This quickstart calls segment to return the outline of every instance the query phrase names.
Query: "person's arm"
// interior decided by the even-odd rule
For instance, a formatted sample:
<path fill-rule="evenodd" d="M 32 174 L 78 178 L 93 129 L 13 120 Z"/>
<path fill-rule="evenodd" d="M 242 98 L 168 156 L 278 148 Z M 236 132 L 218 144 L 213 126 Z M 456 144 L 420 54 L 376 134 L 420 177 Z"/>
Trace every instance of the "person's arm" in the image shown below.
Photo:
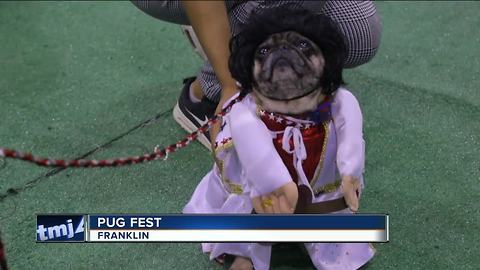
<path fill-rule="evenodd" d="M 232 77 L 228 65 L 228 61 L 230 54 L 229 43 L 231 36 L 231 32 L 225 2 L 223 1 L 182 1 L 187 16 L 215 72 L 221 88 L 221 96 L 219 104 L 215 113 L 220 112 L 224 103 L 238 92 L 235 80 Z M 210 132 L 211 140 L 213 142 L 219 130 L 219 124 L 213 126 Z"/>

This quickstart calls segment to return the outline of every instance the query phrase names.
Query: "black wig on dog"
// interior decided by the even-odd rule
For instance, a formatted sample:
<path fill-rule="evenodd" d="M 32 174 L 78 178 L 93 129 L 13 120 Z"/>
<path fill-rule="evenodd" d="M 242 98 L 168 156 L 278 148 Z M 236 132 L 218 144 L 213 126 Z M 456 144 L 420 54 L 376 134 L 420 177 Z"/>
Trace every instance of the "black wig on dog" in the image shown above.
<path fill-rule="evenodd" d="M 257 47 L 271 35 L 277 33 L 288 31 L 294 31 L 312 40 L 320 49 L 323 54 L 325 60 L 325 64 L 323 73 L 320 83 L 323 95 L 331 95 L 340 85 L 344 84 L 342 76 L 343 65 L 346 54 L 346 48 L 343 36 L 334 23 L 325 15 L 313 13 L 307 10 L 297 9 L 296 10 L 285 7 L 280 7 L 262 11 L 257 14 L 252 14 L 248 22 L 240 33 L 231 39 L 230 44 L 231 55 L 229 61 L 229 66 L 232 76 L 241 84 L 243 93 L 252 91 L 254 57 Z"/>

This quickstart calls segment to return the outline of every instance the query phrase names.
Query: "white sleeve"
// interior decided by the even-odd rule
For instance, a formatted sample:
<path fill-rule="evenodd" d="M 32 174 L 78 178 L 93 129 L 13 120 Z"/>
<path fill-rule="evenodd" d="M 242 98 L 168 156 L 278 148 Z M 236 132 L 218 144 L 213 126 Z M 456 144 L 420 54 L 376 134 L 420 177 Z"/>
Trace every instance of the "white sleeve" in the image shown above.
<path fill-rule="evenodd" d="M 269 193 L 291 181 L 291 177 L 285 165 L 274 147 L 271 133 L 260 119 L 243 103 L 236 103 L 227 116 L 230 124 L 231 134 L 234 144 L 237 153 L 245 174 L 251 187 L 251 197 L 255 197 L 261 195 Z"/>
<path fill-rule="evenodd" d="M 364 170 L 365 152 L 365 143 L 363 139 L 363 119 L 361 110 L 358 102 L 351 92 L 341 88 L 340 87 L 334 97 L 334 101 L 332 105 L 332 115 L 337 137 L 337 165 L 341 175 L 347 175 L 359 178 L 362 176 Z"/>

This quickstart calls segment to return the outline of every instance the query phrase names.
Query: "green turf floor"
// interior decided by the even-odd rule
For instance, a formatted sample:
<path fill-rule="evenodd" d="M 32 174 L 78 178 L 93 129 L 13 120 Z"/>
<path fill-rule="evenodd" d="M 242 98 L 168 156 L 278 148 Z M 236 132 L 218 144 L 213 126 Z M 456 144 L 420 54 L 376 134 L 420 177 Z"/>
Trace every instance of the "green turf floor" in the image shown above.
<path fill-rule="evenodd" d="M 378 253 L 367 269 L 478 269 L 480 262 L 480 96 L 480 35 L 478 31 L 480 2 L 429 2 L 378 2 L 377 6 L 382 19 L 383 33 L 381 48 L 375 59 L 367 65 L 346 72 L 348 87 L 359 97 L 364 113 L 364 130 L 367 143 L 366 187 L 361 206 L 362 213 L 390 213 L 390 243 L 376 245 Z M 0 146 L 30 151 L 44 156 L 97 158 L 129 155 L 151 151 L 155 145 L 171 143 L 184 134 L 171 118 L 171 110 L 178 96 L 182 78 L 196 73 L 201 64 L 177 26 L 158 21 L 144 14 L 128 2 L 0 2 Z M 197 143 L 163 161 L 114 169 L 83 169 L 55 171 L 12 160 L 0 161 L 0 196 L 9 194 L 0 201 L 0 230 L 7 249 L 8 261 L 12 269 L 221 269 L 209 261 L 195 244 L 35 244 L 35 213 L 178 213 L 203 175 L 210 169 L 212 161 L 208 152 Z M 272 269 L 313 269 L 305 253 L 291 248 L 277 247 L 272 259 Z"/>

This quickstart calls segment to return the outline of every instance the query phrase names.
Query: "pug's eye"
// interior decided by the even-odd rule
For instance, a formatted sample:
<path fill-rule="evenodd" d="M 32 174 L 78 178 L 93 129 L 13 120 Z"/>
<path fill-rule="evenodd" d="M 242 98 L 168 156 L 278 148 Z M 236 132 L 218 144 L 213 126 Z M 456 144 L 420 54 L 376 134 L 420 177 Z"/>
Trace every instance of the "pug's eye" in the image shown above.
<path fill-rule="evenodd" d="M 310 45 L 307 41 L 303 40 L 299 42 L 298 43 L 297 47 L 301 50 L 305 50 L 310 49 Z"/>
<path fill-rule="evenodd" d="M 268 47 L 262 47 L 258 49 L 257 53 L 261 55 L 263 55 L 267 54 L 270 50 L 270 48 Z"/>

